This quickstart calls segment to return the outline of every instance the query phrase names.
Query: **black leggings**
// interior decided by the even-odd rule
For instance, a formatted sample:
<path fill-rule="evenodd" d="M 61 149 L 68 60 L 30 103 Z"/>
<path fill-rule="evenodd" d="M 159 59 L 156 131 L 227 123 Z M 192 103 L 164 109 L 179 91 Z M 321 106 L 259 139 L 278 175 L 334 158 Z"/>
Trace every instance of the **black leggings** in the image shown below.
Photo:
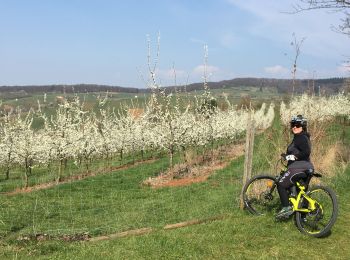
<path fill-rule="evenodd" d="M 289 206 L 289 200 L 288 189 L 295 184 L 295 182 L 302 178 L 306 176 L 305 172 L 303 172 L 307 169 L 293 169 L 295 168 L 287 170 L 277 184 L 277 188 L 280 198 L 282 206 L 282 207 L 286 207 Z"/>

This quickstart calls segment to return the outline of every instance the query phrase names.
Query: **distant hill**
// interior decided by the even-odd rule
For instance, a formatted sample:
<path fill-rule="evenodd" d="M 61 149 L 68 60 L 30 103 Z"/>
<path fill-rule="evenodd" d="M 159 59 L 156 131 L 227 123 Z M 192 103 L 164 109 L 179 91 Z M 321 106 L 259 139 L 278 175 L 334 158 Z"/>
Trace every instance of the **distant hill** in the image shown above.
<path fill-rule="evenodd" d="M 7 93 L 14 96 L 22 97 L 29 94 L 49 92 L 64 93 L 74 93 L 103 92 L 139 93 L 145 93 L 149 92 L 149 89 L 123 87 L 119 86 L 114 86 L 91 84 L 77 84 L 75 85 L 37 85 L 15 86 L 0 86 L 0 93 Z M 233 88 L 245 86 L 261 88 L 275 88 L 280 93 L 286 93 L 291 92 L 292 86 L 292 80 L 288 79 L 260 78 L 237 78 L 233 79 L 216 82 L 208 82 L 209 89 Z M 300 93 L 313 91 L 316 93 L 322 93 L 329 94 L 336 93 L 342 90 L 345 85 L 346 80 L 350 78 L 329 78 L 327 79 L 318 79 L 314 80 L 310 79 L 296 80 L 295 86 L 295 92 Z M 203 83 L 194 83 L 186 86 L 177 86 L 178 89 L 185 89 L 188 91 L 203 90 Z M 175 90 L 175 86 L 170 86 L 165 88 L 169 91 Z"/>
<path fill-rule="evenodd" d="M 143 92 L 146 90 L 144 89 L 132 88 L 116 86 L 101 85 L 95 84 L 85 84 L 65 85 L 36 85 L 14 86 L 0 86 L 0 92 L 18 92 L 23 91 L 29 93 L 42 93 L 46 92 L 69 93 L 76 93 L 97 92 L 104 92 L 108 91 L 112 92 L 135 93 Z"/>
<path fill-rule="evenodd" d="M 208 84 L 211 89 L 232 88 L 246 86 L 259 88 L 263 89 L 268 87 L 276 88 L 278 93 L 287 93 L 292 91 L 292 84 L 293 84 L 291 79 L 284 79 L 262 78 L 235 78 L 235 79 L 216 82 L 209 82 Z M 314 80 L 310 79 L 296 80 L 295 85 L 295 92 L 300 93 L 309 92 L 330 94 L 337 93 L 343 89 L 346 83 L 346 80 L 350 78 L 329 78 L 327 79 L 318 79 Z M 194 83 L 186 86 L 186 91 L 192 91 L 196 90 L 203 89 L 203 83 Z"/>

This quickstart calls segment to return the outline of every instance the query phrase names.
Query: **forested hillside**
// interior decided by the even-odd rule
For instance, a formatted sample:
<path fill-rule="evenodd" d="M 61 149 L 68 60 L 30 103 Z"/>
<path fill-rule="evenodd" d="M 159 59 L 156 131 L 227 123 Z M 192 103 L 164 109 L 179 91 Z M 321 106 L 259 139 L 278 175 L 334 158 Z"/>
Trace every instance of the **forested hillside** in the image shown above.
<path fill-rule="evenodd" d="M 70 93 L 107 92 L 139 93 L 145 93 L 149 92 L 149 89 L 145 88 L 113 86 L 93 84 L 80 84 L 70 85 L 58 84 L 56 85 L 37 85 L 15 86 L 0 86 L 0 98 L 19 98 L 28 96 L 34 93 L 52 92 L 61 93 Z M 291 92 L 292 86 L 292 79 L 257 78 L 237 78 L 233 79 L 216 82 L 207 82 L 210 89 L 221 89 L 245 87 L 255 87 L 262 91 L 266 88 L 275 88 L 277 93 L 287 93 Z M 295 87 L 295 91 L 298 93 L 304 93 L 304 92 L 320 94 L 331 94 L 339 92 L 349 84 L 349 78 L 329 78 L 327 79 L 310 79 L 296 80 Z M 203 90 L 203 83 L 194 83 L 186 86 L 176 86 L 179 89 L 185 89 L 188 91 Z M 175 86 L 165 87 L 170 91 L 174 90 Z"/>

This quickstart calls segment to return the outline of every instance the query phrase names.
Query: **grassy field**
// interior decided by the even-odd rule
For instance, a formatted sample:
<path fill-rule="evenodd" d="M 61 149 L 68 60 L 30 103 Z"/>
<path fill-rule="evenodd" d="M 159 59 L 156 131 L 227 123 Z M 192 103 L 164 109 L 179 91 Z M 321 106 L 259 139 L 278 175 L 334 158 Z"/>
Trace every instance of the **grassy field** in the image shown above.
<path fill-rule="evenodd" d="M 165 158 L 128 168 L 34 192 L 15 195 L 0 195 L 0 259 L 7 259 L 180 259 L 280 259 L 300 257 L 307 259 L 350 259 L 350 234 L 348 230 L 350 226 L 350 196 L 348 189 L 350 182 L 350 166 L 346 168 L 345 172 L 332 178 L 324 178 L 325 183 L 335 189 L 339 200 L 339 216 L 330 236 L 322 239 L 311 238 L 301 234 L 296 228 L 292 220 L 284 222 L 276 222 L 273 215 L 257 217 L 239 209 L 238 204 L 243 168 L 243 156 L 230 162 L 228 167 L 218 171 L 205 182 L 180 187 L 154 188 L 141 185 L 142 181 L 167 169 L 169 161 Z M 130 236 L 102 241 L 64 241 L 64 237 L 73 237 L 87 234 L 93 238 L 141 228 L 152 228 L 151 232 L 138 236 Z M 263 162 L 267 151 L 265 144 L 266 140 L 263 135 L 256 138 L 254 161 L 255 168 L 264 169 L 269 167 Z M 165 225 L 194 220 L 205 220 L 218 216 L 222 218 L 172 230 L 164 230 Z M 331 131 L 335 139 L 340 135 L 342 128 L 334 127 Z M 348 145 L 350 138 L 350 130 L 347 126 L 344 135 Z M 42 240 L 29 239 L 39 234 L 50 238 Z"/>
<path fill-rule="evenodd" d="M 348 230 L 350 223 L 348 216 L 350 207 L 348 202 L 350 198 L 346 187 L 349 183 L 349 169 L 336 189 L 339 196 L 340 208 L 340 214 L 331 236 L 323 239 L 316 239 L 301 235 L 292 222 L 275 222 L 273 216 L 259 217 L 252 216 L 245 212 L 238 210 L 235 199 L 238 194 L 238 185 L 234 185 L 234 179 L 238 183 L 240 178 L 235 178 L 232 172 L 240 170 L 232 164 L 229 168 L 213 177 L 205 184 L 199 184 L 185 188 L 176 188 L 177 192 L 168 190 L 149 192 L 154 194 L 150 197 L 145 195 L 143 199 L 135 196 L 127 201 L 129 211 L 126 226 L 120 230 L 139 227 L 153 227 L 155 231 L 146 235 L 129 237 L 97 242 L 65 242 L 56 240 L 48 241 L 16 241 L 14 234 L 2 241 L 0 257 L 12 259 L 17 257 L 24 259 L 32 258 L 73 259 L 93 258 L 116 259 L 176 259 L 180 258 L 189 259 L 226 259 L 239 258 L 243 259 L 252 258 L 265 259 L 301 256 L 306 259 L 347 259 L 350 255 L 349 242 L 350 236 Z M 224 213 L 225 219 L 173 230 L 163 230 L 162 226 L 167 221 L 171 223 L 196 218 L 204 218 L 209 215 Z M 116 214 L 114 220 L 112 216 L 108 217 L 112 222 L 107 228 L 111 229 L 124 220 Z M 136 211 L 145 216 L 146 206 L 149 210 L 148 217 L 143 219 L 142 223 L 138 222 L 142 216 L 135 217 L 131 212 Z M 96 225 L 104 225 L 106 220 L 95 215 Z M 158 199 L 158 205 L 148 206 L 152 197 Z M 164 212 L 165 205 L 159 205 L 163 203 L 172 203 Z M 171 200 L 163 195 L 173 193 Z M 137 201 L 139 206 L 135 208 L 131 205 Z M 140 208 L 141 202 L 149 202 Z M 185 199 L 178 194 L 182 194 L 189 198 Z M 113 204 L 109 208 L 116 208 Z"/>

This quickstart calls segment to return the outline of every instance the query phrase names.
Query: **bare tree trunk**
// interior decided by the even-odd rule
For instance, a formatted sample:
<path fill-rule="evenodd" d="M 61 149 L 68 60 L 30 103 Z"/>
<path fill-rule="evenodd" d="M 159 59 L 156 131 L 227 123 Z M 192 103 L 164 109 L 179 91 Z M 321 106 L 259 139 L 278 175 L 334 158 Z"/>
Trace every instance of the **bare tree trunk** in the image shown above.
<path fill-rule="evenodd" d="M 133 141 L 132 148 L 132 164 L 135 164 L 135 155 L 136 157 L 135 145 Z"/>
<path fill-rule="evenodd" d="M 29 176 L 32 175 L 32 171 L 33 159 L 31 159 L 30 158 L 28 167 L 29 171 L 29 175 L 28 173 Z"/>
<path fill-rule="evenodd" d="M 186 164 L 187 166 L 188 162 L 186 154 L 186 148 L 183 144 L 181 147 L 182 149 L 183 159 L 185 164 Z"/>
<path fill-rule="evenodd" d="M 9 164 L 6 166 L 6 180 L 9 180 L 10 169 Z"/>
<path fill-rule="evenodd" d="M 89 166 L 89 159 L 87 158 L 85 158 L 85 165 L 87 173 L 91 172 L 90 171 Z"/>
<path fill-rule="evenodd" d="M 144 161 L 144 149 L 141 149 L 141 160 Z"/>
<path fill-rule="evenodd" d="M 68 159 L 66 158 L 64 158 L 63 162 L 64 160 L 64 169 L 66 170 L 67 169 Z"/>
<path fill-rule="evenodd" d="M 213 133 L 211 136 L 211 150 L 210 154 L 211 152 L 211 157 L 210 161 L 214 161 L 214 142 Z"/>
<path fill-rule="evenodd" d="M 12 153 L 8 153 L 8 159 L 6 167 L 6 180 L 10 179 L 9 178 L 10 170 L 10 168 L 11 154 Z"/>
<path fill-rule="evenodd" d="M 24 188 L 27 188 L 29 183 L 28 170 L 29 167 L 28 162 L 28 158 L 25 158 L 25 165 L 24 180 Z"/>
<path fill-rule="evenodd" d="M 25 177 L 24 182 L 24 188 L 27 188 L 29 184 L 28 172 L 26 171 L 28 170 L 26 167 L 25 172 L 25 174 L 24 179 Z"/>
<path fill-rule="evenodd" d="M 123 147 L 120 151 L 120 165 L 124 164 L 123 163 Z"/>
<path fill-rule="evenodd" d="M 64 163 L 63 159 L 61 157 L 59 165 L 58 175 L 57 175 L 55 180 L 57 184 L 60 182 L 62 171 Z"/>
<path fill-rule="evenodd" d="M 169 163 L 170 169 L 173 169 L 173 162 L 174 152 L 174 148 L 172 144 L 171 144 L 169 148 Z"/>

